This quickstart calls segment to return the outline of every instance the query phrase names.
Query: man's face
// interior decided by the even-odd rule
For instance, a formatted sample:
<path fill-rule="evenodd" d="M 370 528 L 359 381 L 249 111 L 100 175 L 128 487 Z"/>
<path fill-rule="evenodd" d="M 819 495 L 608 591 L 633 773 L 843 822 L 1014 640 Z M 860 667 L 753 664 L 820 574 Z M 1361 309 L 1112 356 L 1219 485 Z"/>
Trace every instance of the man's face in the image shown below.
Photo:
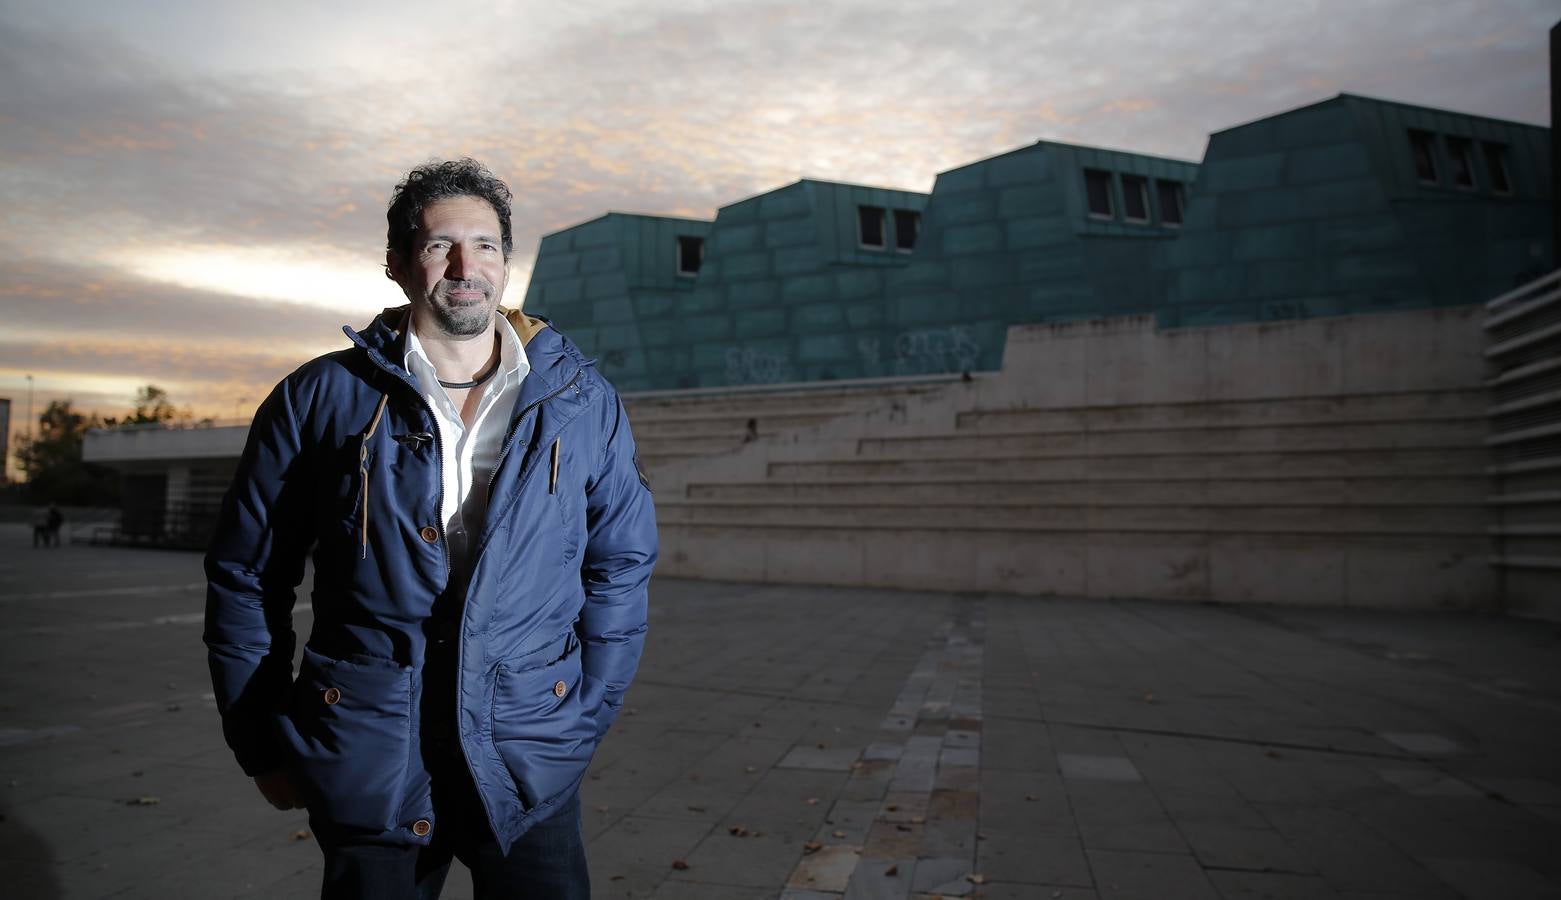
<path fill-rule="evenodd" d="M 489 202 L 476 197 L 464 196 L 438 200 L 423 208 L 406 260 L 392 252 L 386 254 L 389 272 L 411 302 L 414 321 L 421 332 L 431 329 L 451 337 L 471 337 L 483 334 L 489 326 L 507 282 L 508 271 L 502 248 L 502 233 L 497 214 Z"/>

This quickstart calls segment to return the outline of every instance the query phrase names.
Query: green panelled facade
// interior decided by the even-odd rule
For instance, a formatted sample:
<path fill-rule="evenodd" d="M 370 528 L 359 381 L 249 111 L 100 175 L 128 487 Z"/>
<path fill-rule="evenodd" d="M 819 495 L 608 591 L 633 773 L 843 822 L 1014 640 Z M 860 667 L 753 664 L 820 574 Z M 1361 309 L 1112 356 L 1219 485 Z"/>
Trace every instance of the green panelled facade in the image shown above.
<path fill-rule="evenodd" d="M 704 220 L 610 213 L 599 218 L 542 238 L 523 305 L 527 311 L 547 317 L 598 361 L 599 369 L 623 389 L 632 390 L 658 386 L 683 360 L 668 357 L 668 348 L 683 341 L 676 325 L 686 317 L 686 300 L 695 288 L 695 278 L 679 273 L 679 237 L 706 239 L 712 224 Z"/>
<path fill-rule="evenodd" d="M 999 369 L 1006 330 L 1012 324 L 1147 312 L 1157 298 L 1150 274 L 1157 249 L 1177 236 L 1158 200 L 1158 186 L 1163 183 L 1183 197 L 1198 171 L 1195 163 L 1050 142 L 1040 143 L 940 174 L 927 206 L 920 242 L 909 266 L 890 276 L 886 303 L 891 335 L 876 375 Z M 1086 170 L 1099 174 L 1108 186 L 1113 216 L 1090 215 L 1084 180 Z M 1125 216 L 1123 186 L 1137 178 L 1149 189 L 1141 222 Z"/>
<path fill-rule="evenodd" d="M 1159 322 L 1163 328 L 1384 311 L 1482 302 L 1552 269 L 1549 211 L 1553 191 L 1548 165 L 1549 129 L 1342 94 L 1333 99 L 1211 135 L 1181 234 L 1159 257 Z M 1453 151 L 1462 145 L 1469 153 L 1468 185 L 1456 181 Z M 1421 177 L 1413 134 L 1422 139 L 1433 170 Z"/>
<path fill-rule="evenodd" d="M 1334 99 L 1213 134 L 1202 164 L 1044 141 L 939 174 L 931 195 L 806 180 L 721 208 L 714 222 L 612 214 L 543 238 L 525 304 L 574 336 L 623 390 L 670 389 L 998 369 L 1007 327 L 1013 324 L 1154 312 L 1163 328 L 1476 303 L 1551 269 L 1549 129 L 1340 94 Z M 679 272 L 679 237 L 706 239 L 698 275 Z M 882 233 L 865 231 L 874 218 Z"/>

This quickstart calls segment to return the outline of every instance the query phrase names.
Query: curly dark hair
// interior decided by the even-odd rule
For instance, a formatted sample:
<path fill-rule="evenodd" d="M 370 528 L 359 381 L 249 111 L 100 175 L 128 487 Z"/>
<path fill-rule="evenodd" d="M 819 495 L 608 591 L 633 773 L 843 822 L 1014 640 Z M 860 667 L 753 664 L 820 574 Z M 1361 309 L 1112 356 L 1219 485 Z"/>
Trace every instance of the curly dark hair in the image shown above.
<path fill-rule="evenodd" d="M 482 164 L 470 158 L 446 161 L 432 161 L 414 168 L 395 188 L 387 212 L 387 251 L 404 260 L 410 258 L 411 242 L 419 223 L 420 214 L 425 207 L 438 200 L 456 197 L 469 196 L 487 201 L 497 214 L 501 228 L 502 248 L 505 260 L 509 259 L 513 248 L 510 203 L 512 195 L 507 185 Z"/>

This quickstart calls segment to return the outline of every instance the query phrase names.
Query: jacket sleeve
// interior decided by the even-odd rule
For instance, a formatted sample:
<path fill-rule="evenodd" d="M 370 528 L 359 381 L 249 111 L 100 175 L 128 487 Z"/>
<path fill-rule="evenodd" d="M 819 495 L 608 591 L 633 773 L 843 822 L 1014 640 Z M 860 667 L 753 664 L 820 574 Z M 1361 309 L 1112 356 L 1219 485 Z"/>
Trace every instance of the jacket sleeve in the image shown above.
<path fill-rule="evenodd" d="M 204 635 L 217 705 L 222 718 L 224 736 L 246 774 L 257 775 L 285 764 L 277 726 L 289 692 L 295 638 L 292 623 L 295 590 L 302 578 L 305 556 L 313 538 L 308 501 L 307 454 L 302 444 L 290 378 L 278 385 L 257 412 L 233 481 L 224 499 L 205 563 L 208 585 Z"/>
<path fill-rule="evenodd" d="M 599 690 L 602 698 L 597 713 L 597 736 L 603 735 L 611 725 L 640 661 L 647 627 L 647 585 L 659 551 L 654 508 L 648 484 L 641 476 L 627 416 L 620 399 L 612 392 L 604 419 L 604 449 L 597 473 L 586 488 L 586 516 L 587 538 L 581 570 L 585 599 L 578 630 L 582 641 L 582 668 L 587 681 L 587 697 Z"/>

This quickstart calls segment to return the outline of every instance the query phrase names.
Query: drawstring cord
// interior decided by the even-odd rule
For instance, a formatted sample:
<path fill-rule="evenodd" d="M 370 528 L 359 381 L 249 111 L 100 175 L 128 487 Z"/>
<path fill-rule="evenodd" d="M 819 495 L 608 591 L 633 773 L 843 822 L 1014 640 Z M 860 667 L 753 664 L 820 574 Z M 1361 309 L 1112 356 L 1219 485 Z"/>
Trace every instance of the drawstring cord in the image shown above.
<path fill-rule="evenodd" d="M 362 503 L 360 525 L 360 542 L 361 558 L 366 560 L 368 530 L 369 506 L 369 474 L 367 465 L 369 441 L 376 432 L 388 400 L 388 393 L 382 393 L 373 417 L 367 430 L 360 441 L 360 471 Z"/>

